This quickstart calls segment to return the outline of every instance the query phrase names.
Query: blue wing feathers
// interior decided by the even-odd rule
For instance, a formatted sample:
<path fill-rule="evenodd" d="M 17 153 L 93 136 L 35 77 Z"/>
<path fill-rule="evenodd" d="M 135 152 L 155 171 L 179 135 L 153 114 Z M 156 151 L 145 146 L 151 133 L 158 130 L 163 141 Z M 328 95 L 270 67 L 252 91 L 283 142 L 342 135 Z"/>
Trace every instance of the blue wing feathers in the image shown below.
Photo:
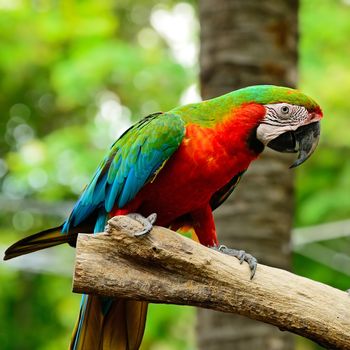
<path fill-rule="evenodd" d="M 111 186 L 109 186 L 106 192 L 105 201 L 105 208 L 107 212 L 110 212 L 112 209 L 114 205 L 115 199 L 119 194 L 120 189 L 123 185 L 123 183 L 125 180 L 123 177 L 123 182 L 120 182 L 121 179 L 119 178 L 120 179 L 115 179 Z"/>
<path fill-rule="evenodd" d="M 117 202 L 118 207 L 121 208 L 133 198 L 136 193 L 134 193 L 136 188 L 137 188 L 137 181 L 135 172 L 134 167 L 130 167 L 125 183 L 118 199 Z"/>
<path fill-rule="evenodd" d="M 75 227 L 92 214 L 103 208 L 104 212 L 108 213 L 117 205 L 120 209 L 133 199 L 144 185 L 150 180 L 165 161 L 169 159 L 179 146 L 184 136 L 185 128 L 183 120 L 178 116 L 166 113 L 162 114 L 159 113 L 145 118 L 125 132 L 113 145 L 108 156 L 104 159 L 95 173 L 91 182 L 85 189 L 65 224 L 62 232 L 68 232 L 71 222 Z"/>

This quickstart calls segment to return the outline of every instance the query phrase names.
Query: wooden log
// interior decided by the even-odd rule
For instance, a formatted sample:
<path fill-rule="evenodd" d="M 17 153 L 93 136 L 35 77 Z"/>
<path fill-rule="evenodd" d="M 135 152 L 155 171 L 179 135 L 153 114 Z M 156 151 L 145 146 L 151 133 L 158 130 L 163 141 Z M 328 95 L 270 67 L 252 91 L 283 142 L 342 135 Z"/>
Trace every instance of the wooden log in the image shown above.
<path fill-rule="evenodd" d="M 125 216 L 117 216 L 108 221 L 105 232 L 96 235 L 86 234 L 79 234 L 77 245 L 76 260 L 73 285 L 74 292 L 138 300 L 145 300 L 156 303 L 166 303 L 198 306 L 224 312 L 235 313 L 268 323 L 308 338 L 327 348 L 334 349 L 350 349 L 350 297 L 347 293 L 286 271 L 259 264 L 254 278 L 250 281 L 250 272 L 247 263 L 240 265 L 237 259 L 212 250 L 174 232 L 157 226 L 147 236 L 137 237 L 133 235 L 141 227 L 139 223 Z"/>

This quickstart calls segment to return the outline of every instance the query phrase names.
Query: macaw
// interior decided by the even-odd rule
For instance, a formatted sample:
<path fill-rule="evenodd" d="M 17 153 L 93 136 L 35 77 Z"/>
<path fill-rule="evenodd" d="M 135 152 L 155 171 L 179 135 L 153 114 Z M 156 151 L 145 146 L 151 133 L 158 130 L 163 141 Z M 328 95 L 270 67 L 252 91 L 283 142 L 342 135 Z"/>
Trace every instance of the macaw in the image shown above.
<path fill-rule="evenodd" d="M 75 246 L 78 232 L 102 232 L 109 217 L 137 213 L 135 217 L 143 223 L 145 228 L 139 235 L 149 232 L 157 214 L 156 224 L 175 229 L 185 226 L 193 229 L 200 243 L 209 247 L 219 247 L 212 211 L 223 203 L 235 188 L 240 178 L 250 165 L 267 146 L 279 152 L 297 152 L 298 157 L 291 167 L 299 166 L 312 154 L 317 145 L 320 132 L 320 120 L 323 115 L 320 107 L 315 101 L 297 90 L 269 85 L 261 85 L 244 88 L 210 100 L 178 107 L 166 112 L 149 115 L 132 126 L 114 143 L 96 171 L 91 181 L 85 188 L 66 221 L 61 226 L 38 233 L 17 242 L 6 251 L 4 259 L 10 259 L 17 256 L 63 243 Z M 71 349 L 98 350 L 135 350 L 139 348 L 143 335 L 147 309 L 147 302 L 118 300 L 84 294 L 81 305 L 80 314 L 72 338 Z M 236 257 L 249 263 L 254 275 L 255 262 L 253 257 L 238 250 L 233 250 Z"/>

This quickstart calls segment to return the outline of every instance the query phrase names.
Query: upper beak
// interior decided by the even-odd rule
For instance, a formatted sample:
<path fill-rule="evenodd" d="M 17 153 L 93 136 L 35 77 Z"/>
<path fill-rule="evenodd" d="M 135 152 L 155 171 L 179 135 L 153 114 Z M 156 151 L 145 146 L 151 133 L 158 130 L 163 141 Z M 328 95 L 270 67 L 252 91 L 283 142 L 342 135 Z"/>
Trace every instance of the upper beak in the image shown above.
<path fill-rule="evenodd" d="M 318 144 L 320 132 L 320 124 L 318 121 L 300 127 L 294 131 L 289 131 L 280 135 L 275 139 L 269 142 L 267 146 L 277 151 L 282 152 L 294 153 L 298 152 L 298 157 L 294 163 L 289 168 L 293 168 L 298 166 L 303 163 L 309 158 L 316 148 Z"/>

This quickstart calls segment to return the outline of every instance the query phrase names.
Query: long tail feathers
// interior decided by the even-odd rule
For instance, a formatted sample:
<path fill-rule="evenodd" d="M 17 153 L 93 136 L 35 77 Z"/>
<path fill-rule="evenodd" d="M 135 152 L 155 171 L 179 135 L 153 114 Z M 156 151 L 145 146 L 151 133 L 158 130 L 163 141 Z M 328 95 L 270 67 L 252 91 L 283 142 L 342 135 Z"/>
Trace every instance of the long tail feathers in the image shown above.
<path fill-rule="evenodd" d="M 71 350 L 138 350 L 142 340 L 145 324 L 148 304 L 144 302 L 119 299 L 115 300 L 93 296 L 84 295 L 82 301 L 80 313 L 73 335 L 70 347 Z"/>
<path fill-rule="evenodd" d="M 62 225 L 58 227 L 52 228 L 32 235 L 24 238 L 15 243 L 6 250 L 5 253 L 4 260 L 12 259 L 12 258 L 39 250 L 58 245 L 64 243 L 68 243 L 72 244 L 76 239 L 76 234 L 61 234 Z"/>
<path fill-rule="evenodd" d="M 138 350 L 141 343 L 144 331 L 148 306 L 147 302 L 134 301 L 122 299 L 112 299 L 93 296 L 83 295 L 79 317 L 73 333 L 70 350 Z M 77 236 L 78 232 L 91 232 L 91 224 L 88 220 L 84 224 L 69 231 L 69 233 L 62 234 L 62 226 L 43 231 L 22 239 L 11 246 L 5 252 L 4 261 L 9 259 L 25 254 L 64 243 L 68 243 L 72 246 L 75 246 Z M 96 221 L 96 218 L 92 218 L 96 223 L 94 232 L 100 232 L 103 228 L 107 217 L 107 213 L 101 213 L 101 219 Z"/>

